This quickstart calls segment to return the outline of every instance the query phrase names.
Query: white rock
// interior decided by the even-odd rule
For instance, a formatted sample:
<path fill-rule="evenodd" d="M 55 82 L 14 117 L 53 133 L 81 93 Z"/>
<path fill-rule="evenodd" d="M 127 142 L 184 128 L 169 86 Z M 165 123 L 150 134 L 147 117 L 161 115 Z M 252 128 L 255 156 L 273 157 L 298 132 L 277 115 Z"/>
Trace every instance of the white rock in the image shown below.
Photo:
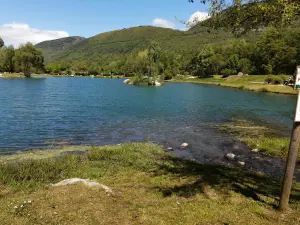
<path fill-rule="evenodd" d="M 162 84 L 160 83 L 161 82 L 155 81 L 155 86 L 162 86 Z"/>
<path fill-rule="evenodd" d="M 187 148 L 189 146 L 188 143 L 182 143 L 181 148 Z"/>
<path fill-rule="evenodd" d="M 236 154 L 230 153 L 229 153 L 225 155 L 226 158 L 230 160 L 234 160 L 236 156 L 234 155 Z"/>
<path fill-rule="evenodd" d="M 55 184 L 50 185 L 54 187 L 69 185 L 80 183 L 82 183 L 87 186 L 90 187 L 99 187 L 103 189 L 108 193 L 113 193 L 112 189 L 104 185 L 97 182 L 92 181 L 87 179 L 75 178 L 69 178 L 71 179 L 67 179 Z"/>
<path fill-rule="evenodd" d="M 189 76 L 189 79 L 195 79 L 195 77 L 193 76 Z"/>
<path fill-rule="evenodd" d="M 168 147 L 167 150 L 169 151 L 173 151 L 173 148 L 172 147 Z"/>
<path fill-rule="evenodd" d="M 129 84 L 130 80 L 131 79 L 127 79 L 122 82 L 125 84 Z"/>
<path fill-rule="evenodd" d="M 240 161 L 237 163 L 241 166 L 245 166 L 245 162 Z"/>
<path fill-rule="evenodd" d="M 260 151 L 257 149 L 254 149 L 251 151 L 256 153 Z"/>

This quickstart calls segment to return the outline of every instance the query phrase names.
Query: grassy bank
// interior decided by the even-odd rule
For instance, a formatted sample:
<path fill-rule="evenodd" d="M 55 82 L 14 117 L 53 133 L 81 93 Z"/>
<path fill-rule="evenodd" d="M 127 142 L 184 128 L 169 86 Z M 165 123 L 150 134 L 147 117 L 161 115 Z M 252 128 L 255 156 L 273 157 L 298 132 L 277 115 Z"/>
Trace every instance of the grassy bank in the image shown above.
<path fill-rule="evenodd" d="M 34 152 L 23 154 L 19 154 L 17 158 L 10 156 L 0 162 L 0 220 L 5 224 L 250 224 L 294 224 L 299 223 L 300 210 L 299 199 L 299 185 L 295 184 L 293 190 L 291 208 L 288 213 L 282 215 L 273 208 L 278 202 L 280 183 L 273 179 L 245 171 L 241 168 L 233 168 L 213 165 L 201 165 L 194 161 L 181 159 L 165 153 L 161 147 L 148 143 L 132 143 L 119 146 L 93 147 L 80 147 L 54 150 L 49 156 L 49 150 L 46 157 L 41 157 L 42 152 Z M 88 178 L 106 185 L 113 189 L 114 195 L 108 195 L 103 190 L 95 188 L 89 188 L 81 184 L 58 187 L 52 187 L 48 185 L 72 177 Z"/>
<path fill-rule="evenodd" d="M 215 76 L 207 78 L 193 78 L 189 79 L 188 76 L 177 76 L 170 81 L 177 82 L 186 82 L 217 85 L 219 86 L 236 88 L 244 90 L 247 90 L 259 92 L 269 92 L 285 94 L 297 94 L 297 92 L 291 88 L 292 87 L 280 85 L 264 84 L 265 79 L 269 76 L 265 75 L 259 75 L 237 76 L 230 76 L 227 78 L 221 78 L 221 76 L 217 75 L 215 75 Z M 290 76 L 284 76 L 286 79 Z"/>
<path fill-rule="evenodd" d="M 231 122 L 219 125 L 219 129 L 223 130 L 231 134 L 235 138 L 240 141 L 246 144 L 250 149 L 254 150 L 254 149 L 266 155 L 273 156 L 281 157 L 285 159 L 288 152 L 290 139 L 283 137 L 274 129 L 269 128 L 265 126 L 255 124 L 255 123 L 243 120 L 234 120 Z M 300 161 L 300 153 L 298 156 L 298 161 Z"/>

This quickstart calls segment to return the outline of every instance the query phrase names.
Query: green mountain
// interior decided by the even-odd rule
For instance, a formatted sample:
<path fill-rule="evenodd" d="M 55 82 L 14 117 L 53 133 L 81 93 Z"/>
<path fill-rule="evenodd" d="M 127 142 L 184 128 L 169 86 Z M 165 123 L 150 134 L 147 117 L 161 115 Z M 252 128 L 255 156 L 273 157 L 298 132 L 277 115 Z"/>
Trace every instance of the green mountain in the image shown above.
<path fill-rule="evenodd" d="M 89 61 L 106 61 L 117 60 L 124 57 L 127 54 L 135 50 L 140 50 L 146 48 L 152 40 L 153 41 L 157 42 L 164 50 L 184 54 L 197 52 L 203 45 L 211 43 L 223 43 L 229 39 L 234 38 L 230 32 L 224 30 L 210 31 L 206 28 L 201 26 L 196 26 L 187 31 L 183 31 L 157 27 L 149 26 L 140 26 L 131 28 L 102 33 L 87 39 L 79 38 L 75 40 L 71 39 L 76 37 L 65 38 L 52 41 L 43 42 L 35 46 L 43 49 L 44 51 L 46 62 L 63 61 L 67 60 L 72 61 L 80 61 L 84 60 Z M 252 40 L 255 35 L 247 35 L 246 39 Z"/>
<path fill-rule="evenodd" d="M 45 58 L 46 62 L 47 61 L 51 60 L 52 57 L 60 52 L 64 51 L 66 49 L 70 46 L 85 39 L 84 37 L 77 36 L 73 36 L 71 37 L 61 38 L 59 39 L 47 41 L 42 42 L 35 45 L 38 49 L 39 48 L 43 49 Z"/>

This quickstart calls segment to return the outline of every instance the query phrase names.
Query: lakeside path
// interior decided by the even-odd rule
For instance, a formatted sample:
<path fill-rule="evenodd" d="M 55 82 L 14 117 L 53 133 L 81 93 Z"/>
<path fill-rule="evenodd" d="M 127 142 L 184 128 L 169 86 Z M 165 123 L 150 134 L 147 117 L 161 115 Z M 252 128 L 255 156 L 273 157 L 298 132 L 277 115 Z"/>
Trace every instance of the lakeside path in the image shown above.
<path fill-rule="evenodd" d="M 215 75 L 215 76 L 207 78 L 189 78 L 184 76 L 176 77 L 171 80 L 165 82 L 178 82 L 197 83 L 201 84 L 214 85 L 218 86 L 236 88 L 242 90 L 246 90 L 260 92 L 268 92 L 282 94 L 296 95 L 298 93 L 292 87 L 288 86 L 280 85 L 264 84 L 265 79 L 269 76 L 265 75 L 254 75 L 240 76 L 234 75 L 227 78 L 223 78 L 219 75 Z M 284 75 L 280 76 L 277 76 L 286 79 L 290 76 Z"/>

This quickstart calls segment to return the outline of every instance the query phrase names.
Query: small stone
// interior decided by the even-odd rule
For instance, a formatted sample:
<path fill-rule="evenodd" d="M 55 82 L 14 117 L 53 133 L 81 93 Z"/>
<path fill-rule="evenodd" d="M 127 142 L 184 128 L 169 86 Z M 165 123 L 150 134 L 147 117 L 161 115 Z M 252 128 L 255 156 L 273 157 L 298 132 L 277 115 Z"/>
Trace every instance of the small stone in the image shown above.
<path fill-rule="evenodd" d="M 225 155 L 226 158 L 230 160 L 234 160 L 236 156 L 234 155 L 236 154 L 230 153 L 229 153 Z"/>
<path fill-rule="evenodd" d="M 256 152 L 255 153 L 259 152 L 259 149 L 253 149 L 252 152 Z"/>
<path fill-rule="evenodd" d="M 240 161 L 237 163 L 241 166 L 245 166 L 245 162 Z"/>
<path fill-rule="evenodd" d="M 182 143 L 181 148 L 187 148 L 189 146 L 188 143 Z"/>
<path fill-rule="evenodd" d="M 167 150 L 168 151 L 173 151 L 173 148 L 172 147 L 168 147 Z"/>

